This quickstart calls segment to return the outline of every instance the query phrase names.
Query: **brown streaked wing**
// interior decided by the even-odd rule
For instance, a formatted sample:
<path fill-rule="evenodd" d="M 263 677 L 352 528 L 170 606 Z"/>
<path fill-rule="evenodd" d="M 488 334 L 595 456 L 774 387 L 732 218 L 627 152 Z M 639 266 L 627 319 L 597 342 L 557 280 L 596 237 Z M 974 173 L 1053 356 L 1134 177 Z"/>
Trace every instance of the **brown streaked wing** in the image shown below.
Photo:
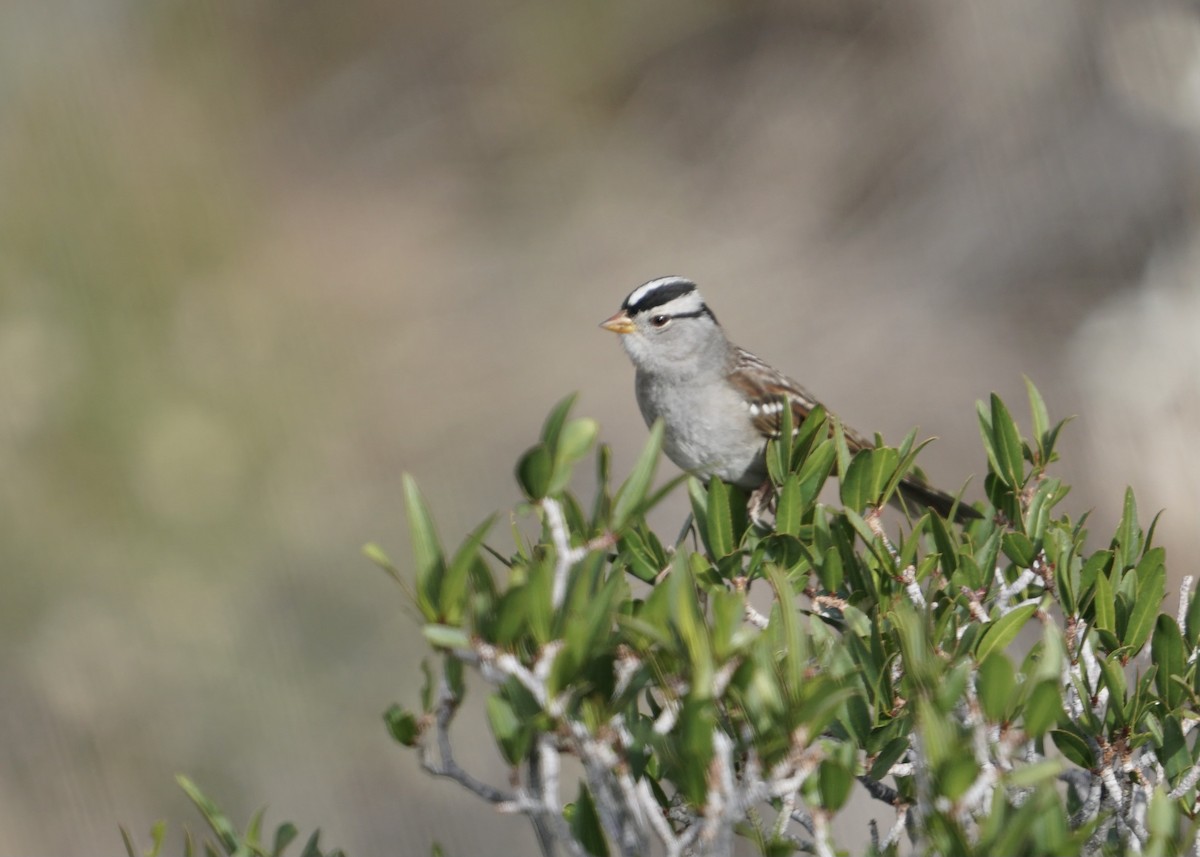
<path fill-rule="evenodd" d="M 781 414 L 783 403 L 790 403 L 793 415 L 793 423 L 796 428 L 820 402 L 794 380 L 784 375 L 749 351 L 738 348 L 736 362 L 728 377 L 731 383 L 744 392 L 754 425 L 758 431 L 768 438 L 778 438 L 780 430 Z M 842 426 L 851 452 L 872 445 L 848 426 Z"/>

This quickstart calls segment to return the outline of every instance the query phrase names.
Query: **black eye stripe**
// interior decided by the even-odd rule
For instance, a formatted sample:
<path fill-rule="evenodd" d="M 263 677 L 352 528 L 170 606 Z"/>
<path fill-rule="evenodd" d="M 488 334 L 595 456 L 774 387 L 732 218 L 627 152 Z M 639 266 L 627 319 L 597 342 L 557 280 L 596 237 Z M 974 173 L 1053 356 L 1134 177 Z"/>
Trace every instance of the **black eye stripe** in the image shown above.
<path fill-rule="evenodd" d="M 713 316 L 706 306 L 702 306 L 699 310 L 691 312 L 672 314 L 666 317 L 670 319 L 685 318 L 695 318 L 703 316 Z"/>

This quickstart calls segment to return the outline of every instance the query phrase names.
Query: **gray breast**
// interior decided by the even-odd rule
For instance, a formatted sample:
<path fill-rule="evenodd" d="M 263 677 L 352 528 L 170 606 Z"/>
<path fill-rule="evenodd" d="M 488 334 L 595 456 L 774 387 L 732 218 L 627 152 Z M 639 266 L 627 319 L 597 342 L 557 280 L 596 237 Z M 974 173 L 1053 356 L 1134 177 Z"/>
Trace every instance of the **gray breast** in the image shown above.
<path fill-rule="evenodd" d="M 723 382 L 709 383 L 677 380 L 667 383 L 639 371 L 635 389 L 639 406 L 648 426 L 661 416 L 665 424 L 664 451 L 677 466 L 705 480 L 713 475 L 748 489 L 758 487 L 766 477 L 764 459 L 765 441 L 753 427 L 747 405 L 732 387 Z"/>

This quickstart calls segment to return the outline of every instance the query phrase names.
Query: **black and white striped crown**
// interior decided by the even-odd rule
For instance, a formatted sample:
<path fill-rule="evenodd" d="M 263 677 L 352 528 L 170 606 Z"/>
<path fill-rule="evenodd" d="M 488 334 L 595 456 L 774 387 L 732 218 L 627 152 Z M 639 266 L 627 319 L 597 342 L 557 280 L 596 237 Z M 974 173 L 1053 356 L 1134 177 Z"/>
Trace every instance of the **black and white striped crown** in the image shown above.
<path fill-rule="evenodd" d="M 680 276 L 668 276 L 652 280 L 640 286 L 629 294 L 622 305 L 622 309 L 631 317 L 644 312 L 669 306 L 669 311 L 674 314 L 696 315 L 701 314 L 711 315 L 694 282 Z"/>

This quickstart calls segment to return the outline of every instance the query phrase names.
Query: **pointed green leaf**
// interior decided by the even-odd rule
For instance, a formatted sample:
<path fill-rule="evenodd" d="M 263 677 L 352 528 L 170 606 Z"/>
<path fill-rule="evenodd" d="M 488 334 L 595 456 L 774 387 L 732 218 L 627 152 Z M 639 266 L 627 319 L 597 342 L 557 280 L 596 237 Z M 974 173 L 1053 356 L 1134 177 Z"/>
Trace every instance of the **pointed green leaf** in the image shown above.
<path fill-rule="evenodd" d="M 183 775 L 176 775 L 176 782 L 196 807 L 220 842 L 221 846 L 232 855 L 238 848 L 238 839 L 236 830 L 230 821 L 221 811 L 190 779 Z"/>
<path fill-rule="evenodd" d="M 780 486 L 792 468 L 792 454 L 795 437 L 794 417 L 790 407 L 784 407 L 781 412 L 780 432 L 778 438 L 769 441 L 766 457 L 768 473 L 774 485 Z"/>
<path fill-rule="evenodd" d="M 554 450 L 553 474 L 546 494 L 553 495 L 561 493 L 568 485 L 576 463 L 585 457 L 595 442 L 599 432 L 599 426 L 593 419 L 575 419 L 565 425 L 559 435 L 557 445 Z"/>
<path fill-rule="evenodd" d="M 578 795 L 569 819 L 572 837 L 591 857 L 609 857 L 609 849 L 595 805 L 586 784 L 580 782 Z"/>
<path fill-rule="evenodd" d="M 802 508 L 807 508 L 813 504 L 832 472 L 837 456 L 836 445 L 832 439 L 823 439 L 806 458 L 797 473 L 800 490 L 800 500 Z"/>
<path fill-rule="evenodd" d="M 518 765 L 522 760 L 528 743 L 527 736 L 521 728 L 521 724 L 510 703 L 499 694 L 491 694 L 486 701 L 486 711 L 489 725 L 496 742 L 509 765 Z"/>
<path fill-rule="evenodd" d="M 470 639 L 466 631 L 460 628 L 439 624 L 430 624 L 423 627 L 423 633 L 427 641 L 435 647 L 453 650 L 466 649 L 470 647 Z"/>
<path fill-rule="evenodd" d="M 127 857 L 141 857 L 139 851 L 133 841 L 132 837 L 127 828 L 123 825 L 119 825 L 119 831 L 122 837 L 124 847 L 126 851 Z"/>
<path fill-rule="evenodd" d="M 243 838 L 246 845 L 250 845 L 250 850 L 261 853 L 261 839 L 262 819 L 266 808 L 260 808 L 252 817 Z"/>
<path fill-rule="evenodd" d="M 407 473 L 402 476 L 402 482 L 415 566 L 417 605 L 426 619 L 434 619 L 437 615 L 441 579 L 444 567 L 443 552 L 434 526 L 433 519 L 414 479 Z"/>
<path fill-rule="evenodd" d="M 977 400 L 976 407 L 981 437 L 989 463 L 989 467 L 992 473 L 997 473 L 1001 470 L 996 450 L 996 445 L 994 436 L 992 415 L 987 405 L 982 400 Z"/>
<path fill-rule="evenodd" d="M 888 448 L 862 450 L 854 456 L 847 471 L 841 481 L 841 498 L 844 505 L 857 512 L 861 512 L 868 507 L 876 507 L 882 504 L 882 495 L 885 487 L 899 465 L 899 456 L 895 450 Z"/>
<path fill-rule="evenodd" d="M 776 532 L 791 535 L 798 535 L 803 519 L 804 508 L 802 504 L 800 484 L 798 475 L 788 473 L 778 491 L 775 527 Z"/>
<path fill-rule="evenodd" d="M 840 478 L 844 478 L 850 468 L 852 456 L 841 421 L 836 415 L 830 415 L 833 426 L 833 437 L 836 453 L 836 467 Z"/>
<path fill-rule="evenodd" d="M 994 651 L 1001 653 L 1016 637 L 1037 608 L 1037 604 L 1028 604 L 1013 610 L 991 623 L 980 639 L 976 652 L 976 660 L 982 662 Z"/>
<path fill-rule="evenodd" d="M 713 477 L 709 482 L 707 501 L 707 529 L 708 541 L 713 559 L 721 559 L 731 554 L 736 548 L 729 487 L 721 479 Z"/>
<path fill-rule="evenodd" d="M 1094 595 L 1092 603 L 1094 616 L 1094 623 L 1096 628 L 1112 632 L 1116 632 L 1115 597 L 1110 580 L 1107 574 L 1102 571 L 1097 573 L 1095 581 Z"/>
<path fill-rule="evenodd" d="M 291 843 L 297 837 L 299 832 L 295 825 L 289 822 L 284 822 L 277 829 L 275 834 L 271 851 L 271 857 L 282 857 L 283 853 Z"/>
<path fill-rule="evenodd" d="M 1026 734 L 1038 739 L 1057 723 L 1063 712 L 1062 693 L 1061 685 L 1055 680 L 1046 680 L 1038 683 L 1030 694 L 1023 711 L 1023 721 Z"/>
<path fill-rule="evenodd" d="M 1130 611 L 1128 623 L 1122 644 L 1131 648 L 1131 654 L 1136 655 L 1147 640 L 1158 616 L 1161 603 L 1165 595 L 1165 567 L 1160 563 L 1150 563 L 1145 572 L 1140 566 L 1138 570 L 1137 595 Z"/>
<path fill-rule="evenodd" d="M 1040 451 L 1044 452 L 1044 439 L 1049 427 L 1049 418 L 1045 403 L 1040 393 L 1028 376 L 1023 376 L 1027 391 L 1030 407 L 1034 439 Z M 1042 464 L 1048 463 L 1042 460 Z"/>
<path fill-rule="evenodd" d="M 1106 657 L 1101 657 L 1097 659 L 1100 666 L 1104 684 L 1109 689 L 1109 711 L 1116 718 L 1115 725 L 1119 728 L 1125 728 L 1128 724 L 1128 719 L 1126 715 L 1127 685 L 1119 655 L 1115 654 Z"/>
<path fill-rule="evenodd" d="M 416 745 L 420 732 L 418 721 L 415 715 L 398 705 L 392 704 L 383 715 L 387 729 L 392 738 L 404 746 L 412 747 Z"/>
<path fill-rule="evenodd" d="M 1014 668 L 1006 656 L 1000 652 L 994 652 L 980 663 L 977 676 L 977 692 L 980 704 L 986 716 L 993 722 L 1000 722 L 1005 719 L 1016 685 L 1016 676 Z"/>
<path fill-rule="evenodd" d="M 1018 489 L 1022 486 L 1024 470 L 1022 444 L 1020 435 L 1015 423 L 1001 399 L 994 392 L 991 396 L 991 422 L 998 468 L 997 475 L 1001 477 L 1010 488 Z"/>
<path fill-rule="evenodd" d="M 1021 569 L 1030 568 L 1037 557 L 1037 552 L 1034 545 L 1026 535 L 1015 531 L 1005 533 L 1002 539 L 1002 549 L 1005 555 Z"/>
<path fill-rule="evenodd" d="M 612 530 L 621 531 L 639 511 L 649 489 L 657 464 L 663 440 L 664 426 L 661 418 L 651 427 L 649 437 L 629 476 L 619 490 L 614 502 Z"/>
<path fill-rule="evenodd" d="M 445 573 L 441 587 L 438 607 L 440 617 L 445 624 L 457 626 L 465 614 L 469 574 L 473 565 L 479 561 L 479 550 L 495 519 L 493 514 L 480 524 L 464 541 L 455 554 Z"/>
<path fill-rule="evenodd" d="M 548 415 L 543 425 L 541 436 L 542 442 L 550 449 L 555 449 L 559 442 L 560 434 L 571 409 L 577 398 L 578 393 L 571 393 L 557 403 Z"/>
<path fill-rule="evenodd" d="M 429 664 L 428 659 L 422 658 L 420 665 L 423 679 L 420 691 L 420 696 L 422 704 L 422 710 L 427 713 L 432 711 L 433 707 L 433 699 L 434 681 L 433 672 Z"/>
<path fill-rule="evenodd" d="M 806 458 L 818 443 L 830 438 L 829 418 L 823 406 L 817 404 L 802 421 L 797 431 L 793 447 L 792 463 L 794 468 L 795 463 Z"/>
<path fill-rule="evenodd" d="M 547 495 L 553 473 L 553 461 L 550 449 L 545 443 L 538 443 L 526 451 L 518 462 L 516 474 L 519 485 L 528 499 L 536 502 Z"/>
<path fill-rule="evenodd" d="M 832 812 L 836 812 L 842 808 L 849 796 L 853 785 L 855 781 L 852 773 L 840 763 L 832 760 L 823 761 L 818 770 L 818 784 L 822 809 Z"/>
<path fill-rule="evenodd" d="M 1186 659 L 1182 635 L 1174 619 L 1166 614 L 1158 614 L 1151 646 L 1152 661 L 1158 668 L 1156 675 L 1156 685 L 1160 694 L 1166 702 L 1169 709 L 1175 709 L 1182 700 L 1184 688 L 1171 679 L 1184 675 Z"/>
<path fill-rule="evenodd" d="M 1136 502 L 1132 488 L 1127 487 L 1124 498 L 1122 518 L 1114 539 L 1114 548 L 1119 548 L 1118 558 L 1121 570 L 1135 565 L 1142 549 L 1141 539 L 1142 535 L 1138 522 Z"/>
<path fill-rule="evenodd" d="M 1090 746 L 1083 738 L 1073 732 L 1062 729 L 1051 730 L 1050 734 L 1056 747 L 1065 757 L 1076 765 L 1086 770 L 1090 770 L 1096 767 L 1096 762 Z"/>

